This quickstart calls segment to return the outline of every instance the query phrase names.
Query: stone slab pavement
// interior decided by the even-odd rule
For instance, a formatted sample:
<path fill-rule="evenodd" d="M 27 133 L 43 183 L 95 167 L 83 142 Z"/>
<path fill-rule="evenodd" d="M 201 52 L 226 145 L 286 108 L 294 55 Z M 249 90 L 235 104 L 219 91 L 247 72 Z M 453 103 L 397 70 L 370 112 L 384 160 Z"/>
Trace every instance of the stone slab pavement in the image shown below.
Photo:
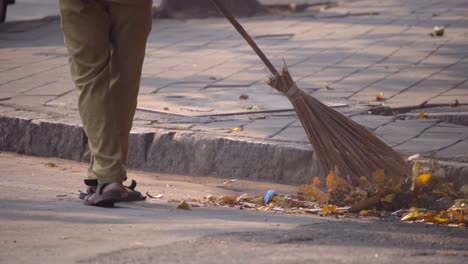
<path fill-rule="evenodd" d="M 0 153 L 0 246 L 0 264 L 19 263 L 26 264 L 49 263 L 194 263 L 198 264 L 231 263 L 285 264 L 302 263 L 465 263 L 468 256 L 468 229 L 443 226 L 403 222 L 396 218 L 377 219 L 370 217 L 342 220 L 314 215 L 287 215 L 282 213 L 245 210 L 222 207 L 195 207 L 190 210 L 176 210 L 177 203 L 168 201 L 172 199 L 200 199 L 205 195 L 258 195 L 272 187 L 283 193 L 295 193 L 297 186 L 283 185 L 254 181 L 241 180 L 223 185 L 224 179 L 209 177 L 194 177 L 129 171 L 129 177 L 138 181 L 139 190 L 155 195 L 165 193 L 161 199 L 149 199 L 145 202 L 120 204 L 114 210 L 86 206 L 77 198 L 86 164 L 61 159 L 24 156 L 8 153 Z M 52 163 L 55 167 L 45 166 Z"/>
<path fill-rule="evenodd" d="M 375 1 L 342 1 L 337 6 L 319 11 L 310 9 L 302 13 L 259 16 L 239 20 L 277 66 L 281 67 L 284 59 L 301 88 L 373 131 L 405 157 L 419 152 L 425 159 L 435 158 L 447 166 L 449 173 L 463 182 L 468 181 L 468 75 L 468 2 L 461 0 L 401 0 Z M 154 20 L 152 33 L 149 38 L 132 138 L 132 148 L 129 166 L 147 170 L 198 175 L 219 175 L 286 182 L 307 182 L 314 176 L 323 174 L 290 103 L 284 97 L 263 83 L 269 74 L 259 60 L 226 21 L 219 17 L 197 20 Z M 32 21 L 8 23 L 0 26 L 0 149 L 35 155 L 56 156 L 78 160 L 89 159 L 85 139 L 80 127 L 76 104 L 76 95 L 68 72 L 67 59 L 58 19 L 53 17 Z M 436 25 L 446 27 L 444 37 L 434 37 L 429 35 Z M 428 118 L 422 121 L 416 117 L 424 110 Z M 381 95 L 379 102 L 373 98 Z"/>

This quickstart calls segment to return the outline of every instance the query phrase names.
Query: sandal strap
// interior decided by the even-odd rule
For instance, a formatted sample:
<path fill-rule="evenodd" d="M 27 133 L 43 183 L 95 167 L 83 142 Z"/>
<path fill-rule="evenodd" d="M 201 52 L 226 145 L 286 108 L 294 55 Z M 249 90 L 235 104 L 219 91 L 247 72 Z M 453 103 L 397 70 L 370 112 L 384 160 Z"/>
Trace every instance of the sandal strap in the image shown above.
<path fill-rule="evenodd" d="M 137 182 L 136 181 L 132 179 L 131 184 L 128 186 L 126 186 L 128 189 L 135 190 L 136 186 L 137 186 Z"/>
<path fill-rule="evenodd" d="M 96 179 L 84 179 L 84 181 L 85 185 L 89 186 L 94 187 L 98 186 L 98 180 Z"/>

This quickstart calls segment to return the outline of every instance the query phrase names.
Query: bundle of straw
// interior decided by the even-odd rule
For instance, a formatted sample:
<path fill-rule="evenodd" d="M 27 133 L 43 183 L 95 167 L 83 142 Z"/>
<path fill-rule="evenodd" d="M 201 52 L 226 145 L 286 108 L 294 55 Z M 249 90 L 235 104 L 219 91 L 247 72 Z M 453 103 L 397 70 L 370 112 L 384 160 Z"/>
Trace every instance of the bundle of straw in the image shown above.
<path fill-rule="evenodd" d="M 286 66 L 284 66 L 280 74 L 243 28 L 222 4 L 219 0 L 212 1 L 253 49 L 270 71 L 272 75 L 267 83 L 287 97 L 291 102 L 304 129 L 325 171 L 329 171 L 337 168 L 341 175 L 347 175 L 352 182 L 356 182 L 360 176 L 369 176 L 378 169 L 383 169 L 388 177 L 398 177 L 402 180 L 406 180 L 408 172 L 405 162 L 399 154 L 364 127 L 319 101 L 297 87 Z"/>

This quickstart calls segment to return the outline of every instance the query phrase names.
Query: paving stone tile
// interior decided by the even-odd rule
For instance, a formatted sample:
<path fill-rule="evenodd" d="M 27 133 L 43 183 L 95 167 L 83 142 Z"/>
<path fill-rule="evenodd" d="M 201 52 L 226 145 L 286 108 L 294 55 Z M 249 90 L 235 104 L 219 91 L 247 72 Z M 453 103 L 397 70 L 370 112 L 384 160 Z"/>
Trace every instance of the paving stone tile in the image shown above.
<path fill-rule="evenodd" d="M 417 136 L 421 134 L 422 132 L 430 127 L 435 125 L 438 121 L 430 120 L 397 120 L 382 127 L 380 127 L 374 132 L 378 135 L 391 141 L 395 144 L 400 144 Z"/>
<path fill-rule="evenodd" d="M 285 128 L 295 120 L 294 118 L 271 118 L 273 119 L 255 120 L 243 127 L 245 129 L 237 134 L 241 135 L 263 138 L 269 138 L 275 135 Z"/>
<path fill-rule="evenodd" d="M 374 130 L 392 121 L 393 117 L 389 116 L 385 116 L 365 115 L 356 115 L 358 116 L 353 116 L 351 119 L 359 124 L 371 129 Z"/>
<path fill-rule="evenodd" d="M 434 156 L 436 158 L 442 158 L 454 160 L 459 160 L 464 162 L 468 161 L 468 140 L 464 140 L 464 141 L 459 142 L 449 147 L 437 152 Z"/>
<path fill-rule="evenodd" d="M 310 144 L 306 134 L 303 128 L 301 127 L 288 127 L 288 128 L 273 137 L 273 139 L 279 140 L 292 141 L 299 142 L 303 142 L 306 144 Z"/>
<path fill-rule="evenodd" d="M 41 106 L 45 104 L 49 101 L 53 100 L 56 96 L 26 96 L 20 95 L 14 97 L 10 99 L 1 101 L 3 103 L 1 104 L 19 106 L 24 107 L 28 109 L 35 107 Z"/>

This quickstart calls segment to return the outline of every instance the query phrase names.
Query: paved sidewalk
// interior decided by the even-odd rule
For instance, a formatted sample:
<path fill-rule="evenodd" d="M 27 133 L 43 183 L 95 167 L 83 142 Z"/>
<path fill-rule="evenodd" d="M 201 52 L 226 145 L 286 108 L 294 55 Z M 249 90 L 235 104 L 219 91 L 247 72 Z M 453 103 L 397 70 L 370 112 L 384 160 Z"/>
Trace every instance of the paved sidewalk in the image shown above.
<path fill-rule="evenodd" d="M 463 0 L 413 0 L 409 1 L 391 0 L 378 2 L 365 0 L 349 2 L 320 12 L 312 11 L 295 14 L 247 18 L 239 20 L 277 66 L 281 66 L 284 58 L 300 87 L 372 130 L 386 142 L 404 155 L 419 153 L 423 156 L 455 164 L 453 171 L 465 181 L 468 177 L 468 82 L 468 3 Z M 234 176 L 280 181 L 303 182 L 321 173 L 305 134 L 286 98 L 264 84 L 268 73 L 255 55 L 224 19 L 212 18 L 201 20 L 155 20 L 148 44 L 135 123 L 134 156 L 130 158 L 133 167 L 159 171 Z M 58 135 L 82 135 L 77 131 L 59 132 L 59 124 L 79 125 L 75 95 L 69 73 L 58 19 L 45 19 L 36 21 L 2 25 L 0 33 L 0 112 L 3 117 L 0 129 L 4 134 L 0 143 L 2 149 L 38 155 L 47 155 L 78 159 L 85 159 L 86 146 L 81 141 L 55 140 Z M 429 34 L 436 25 L 447 27 L 444 36 L 432 38 Z M 418 114 L 425 111 L 428 119 L 419 121 Z M 383 101 L 372 100 L 383 92 Z M 457 99 L 460 106 L 450 107 Z M 240 99 L 240 95 L 247 95 L 248 99 Z M 41 144 L 49 145 L 47 150 Z"/>

